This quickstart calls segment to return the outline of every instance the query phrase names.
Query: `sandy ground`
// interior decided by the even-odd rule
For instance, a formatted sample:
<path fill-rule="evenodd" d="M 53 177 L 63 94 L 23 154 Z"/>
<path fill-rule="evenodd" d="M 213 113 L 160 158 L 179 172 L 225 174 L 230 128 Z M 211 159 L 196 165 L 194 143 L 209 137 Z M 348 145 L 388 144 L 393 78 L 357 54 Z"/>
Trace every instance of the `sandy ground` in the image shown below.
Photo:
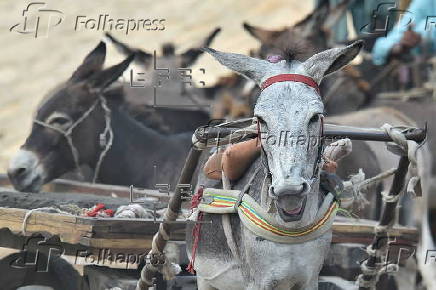
<path fill-rule="evenodd" d="M 46 1 L 46 8 L 62 11 L 64 19 L 58 26 L 52 28 L 46 37 L 42 36 L 35 38 L 29 34 L 21 34 L 14 31 L 9 31 L 10 27 L 22 21 L 22 11 L 31 1 L 2 0 L 0 4 L 0 37 L 2 41 L 0 59 L 0 172 L 5 172 L 8 160 L 24 141 L 29 132 L 32 116 L 38 103 L 47 91 L 68 77 L 86 55 L 98 42 L 102 37 L 102 31 L 88 30 L 74 31 L 76 17 L 80 15 L 95 19 L 101 14 L 108 14 L 113 18 L 131 18 L 135 19 L 154 18 L 166 19 L 164 31 L 135 31 L 128 34 L 114 31 L 114 35 L 131 44 L 152 51 L 160 48 L 160 44 L 166 42 L 175 42 L 181 51 L 200 41 L 216 26 L 220 26 L 224 29 L 211 46 L 220 50 L 245 53 L 259 44 L 242 29 L 241 23 L 245 21 L 266 27 L 273 28 L 291 24 L 303 18 L 311 9 L 312 1 L 270 0 L 266 1 L 250 0 L 223 0 L 219 1 L 205 0 L 162 1 L 106 0 L 88 1 L 84 0 L 66 1 Z M 229 72 L 207 56 L 203 56 L 196 66 L 206 68 L 206 76 L 201 78 L 211 85 L 216 77 Z M 121 60 L 121 56 L 109 46 L 107 64 L 109 65 Z"/>

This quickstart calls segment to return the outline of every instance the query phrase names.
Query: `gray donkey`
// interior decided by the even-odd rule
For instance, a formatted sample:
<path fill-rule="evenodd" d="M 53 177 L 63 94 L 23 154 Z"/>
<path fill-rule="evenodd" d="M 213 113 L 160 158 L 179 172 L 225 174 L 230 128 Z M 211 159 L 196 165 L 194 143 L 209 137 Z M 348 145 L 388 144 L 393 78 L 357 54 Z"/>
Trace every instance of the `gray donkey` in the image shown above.
<path fill-rule="evenodd" d="M 206 50 L 223 65 L 250 78 L 263 88 L 255 106 L 254 113 L 258 120 L 260 131 L 267 136 L 278 136 L 287 131 L 290 136 L 301 136 L 303 142 L 274 144 L 269 137 L 261 138 L 262 153 L 242 178 L 233 185 L 233 189 L 241 189 L 258 203 L 272 218 L 272 223 L 289 231 L 297 231 L 312 228 L 322 208 L 328 198 L 320 189 L 319 180 L 322 146 L 311 146 L 310 137 L 322 135 L 322 115 L 324 111 L 324 105 L 316 88 L 324 77 L 336 71 L 350 62 L 359 52 L 363 46 L 362 42 L 356 42 L 345 48 L 335 48 L 318 53 L 304 62 L 293 60 L 284 60 L 274 63 L 237 54 L 219 52 L 211 49 Z M 203 219 L 211 222 L 202 224 L 199 242 L 196 252 L 194 268 L 198 275 L 198 289 L 317 289 L 319 273 L 331 242 L 331 226 L 309 238 L 304 236 L 289 243 L 275 242 L 256 234 L 243 225 L 238 215 L 232 214 L 230 218 L 231 234 L 222 215 L 205 213 Z M 188 234 L 187 241 L 188 255 L 192 257 L 193 238 Z M 212 186 L 204 176 L 199 178 L 199 185 Z M 281 77 L 293 75 L 293 80 Z M 187 234 L 192 229 L 192 225 L 187 227 Z"/>

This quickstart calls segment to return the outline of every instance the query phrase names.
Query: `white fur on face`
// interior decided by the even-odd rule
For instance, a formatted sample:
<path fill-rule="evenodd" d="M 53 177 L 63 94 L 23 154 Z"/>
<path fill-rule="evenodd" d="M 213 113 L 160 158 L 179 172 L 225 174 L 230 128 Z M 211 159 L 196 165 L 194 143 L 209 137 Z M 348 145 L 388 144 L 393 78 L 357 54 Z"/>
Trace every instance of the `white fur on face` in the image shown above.
<path fill-rule="evenodd" d="M 39 161 L 38 156 L 34 152 L 22 149 L 20 149 L 12 158 L 9 163 L 8 172 L 10 179 L 13 175 L 12 181 L 16 190 L 37 191 L 41 188 L 46 175 L 45 171 L 42 165 Z M 17 171 L 23 171 L 21 174 L 17 175 Z"/>

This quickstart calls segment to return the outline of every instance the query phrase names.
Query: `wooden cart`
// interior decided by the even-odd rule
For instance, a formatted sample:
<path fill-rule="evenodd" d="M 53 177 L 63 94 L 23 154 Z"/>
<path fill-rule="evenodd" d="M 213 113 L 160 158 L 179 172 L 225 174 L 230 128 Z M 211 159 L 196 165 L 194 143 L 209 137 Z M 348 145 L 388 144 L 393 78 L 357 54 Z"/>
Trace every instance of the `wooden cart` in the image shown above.
<path fill-rule="evenodd" d="M 25 232 L 23 235 L 23 222 L 29 209 L 19 208 L 23 200 L 31 198 L 37 207 L 50 205 L 54 199 L 58 203 L 80 200 L 79 207 L 90 207 L 98 202 L 104 202 L 110 209 L 129 203 L 129 188 L 87 184 L 62 180 L 58 180 L 51 185 L 51 189 L 65 191 L 61 193 L 39 193 L 35 194 L 15 192 L 6 188 L 0 188 L 0 202 L 4 207 L 0 208 L 0 247 L 13 249 L 17 252 L 0 260 L 0 289 L 13 289 L 20 280 L 26 285 L 39 284 L 64 289 L 134 289 L 139 275 L 138 267 L 141 267 L 150 248 L 152 239 L 158 228 L 160 220 L 147 219 L 93 218 L 54 213 L 33 211 L 26 222 Z M 320 281 L 320 289 L 336 289 L 342 283 L 347 290 L 360 270 L 358 262 L 365 258 L 364 247 L 372 242 L 376 221 L 364 220 L 352 220 L 343 218 L 333 224 L 333 241 L 331 253 L 325 264 Z M 186 267 L 188 261 L 184 247 L 185 227 L 184 220 L 172 225 L 170 249 L 172 261 Z M 406 246 L 413 251 L 416 244 L 418 235 L 415 229 L 396 226 L 390 238 L 398 238 L 394 241 L 402 247 Z M 169 284 L 159 279 L 155 289 L 195 289 L 195 277 L 184 272 Z M 158 202 L 165 204 L 169 196 L 152 191 L 151 196 Z M 339 272 L 341 281 L 333 281 L 326 276 L 338 276 Z M 66 266 L 65 260 L 59 259 L 60 255 L 74 266 Z M 0 178 L 1 185 L 7 184 L 6 178 Z M 63 272 L 56 272 L 56 268 L 62 268 Z"/>

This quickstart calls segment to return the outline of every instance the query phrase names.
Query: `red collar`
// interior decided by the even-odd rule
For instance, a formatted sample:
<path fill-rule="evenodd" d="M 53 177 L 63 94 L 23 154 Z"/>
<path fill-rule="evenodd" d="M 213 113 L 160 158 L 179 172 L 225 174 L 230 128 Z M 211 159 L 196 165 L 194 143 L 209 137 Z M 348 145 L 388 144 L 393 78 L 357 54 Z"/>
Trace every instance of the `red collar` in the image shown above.
<path fill-rule="evenodd" d="M 269 78 L 261 84 L 261 90 L 263 90 L 273 84 L 279 82 L 291 81 L 294 82 L 300 82 L 305 84 L 313 88 L 320 94 L 320 90 L 318 84 L 311 78 L 303 75 L 295 74 L 281 74 L 279 75 L 273 76 Z"/>

